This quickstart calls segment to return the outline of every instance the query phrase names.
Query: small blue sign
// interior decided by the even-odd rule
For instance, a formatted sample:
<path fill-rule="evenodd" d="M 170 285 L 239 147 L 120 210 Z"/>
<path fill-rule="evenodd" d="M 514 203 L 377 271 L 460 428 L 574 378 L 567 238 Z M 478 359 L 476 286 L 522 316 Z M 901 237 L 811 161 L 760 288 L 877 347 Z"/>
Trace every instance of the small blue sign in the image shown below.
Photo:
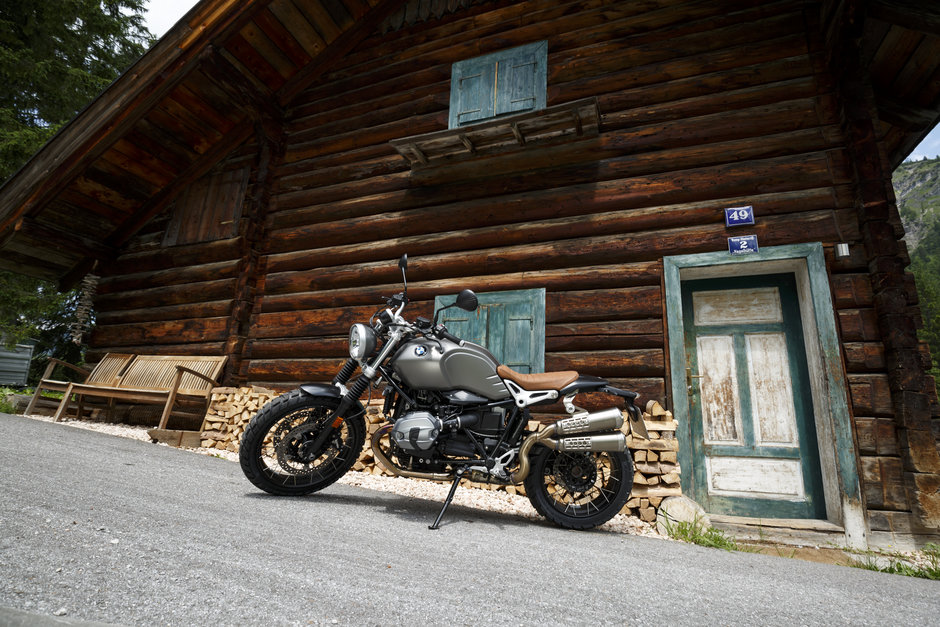
<path fill-rule="evenodd" d="M 741 206 L 741 207 L 724 208 L 726 226 L 730 227 L 755 224 L 755 220 L 753 206 Z"/>
<path fill-rule="evenodd" d="M 728 240 L 729 251 L 731 255 L 740 255 L 751 254 L 759 252 L 757 237 L 756 235 L 748 235 L 744 236 L 729 237 Z"/>

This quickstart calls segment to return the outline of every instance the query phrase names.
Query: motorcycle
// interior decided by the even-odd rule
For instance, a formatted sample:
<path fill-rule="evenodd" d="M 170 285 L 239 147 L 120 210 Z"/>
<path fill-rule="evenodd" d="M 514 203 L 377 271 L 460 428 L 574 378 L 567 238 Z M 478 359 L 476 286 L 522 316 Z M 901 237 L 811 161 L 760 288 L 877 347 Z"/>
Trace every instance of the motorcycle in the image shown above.
<path fill-rule="evenodd" d="M 240 443 L 240 465 L 247 478 L 260 489 L 275 495 L 304 495 L 326 488 L 351 469 L 362 451 L 366 433 L 362 396 L 369 388 L 382 389 L 384 422 L 371 437 L 371 447 L 377 462 L 394 475 L 452 483 L 442 508 L 430 529 L 438 528 L 461 480 L 504 485 L 524 485 L 526 495 L 539 514 L 564 528 L 587 529 L 603 524 L 617 514 L 628 500 L 633 485 L 633 466 L 622 429 L 624 413 L 615 406 L 591 413 L 573 404 L 578 392 L 601 392 L 623 399 L 630 429 L 637 437 L 648 438 L 634 392 L 613 387 L 608 380 L 571 371 L 521 374 L 501 364 L 486 348 L 455 336 L 438 320 L 442 311 L 454 307 L 473 312 L 478 308 L 478 299 L 471 290 L 462 290 L 453 303 L 434 312 L 433 321 L 422 317 L 410 322 L 401 316 L 407 304 L 407 254 L 399 262 L 405 289 L 387 300 L 386 307 L 376 312 L 367 324 L 353 324 L 349 333 L 349 358 L 330 384 L 310 383 L 270 401 L 251 420 Z M 530 407 L 556 403 L 560 398 L 569 417 L 529 430 Z M 349 383 L 358 368 L 362 375 Z"/>

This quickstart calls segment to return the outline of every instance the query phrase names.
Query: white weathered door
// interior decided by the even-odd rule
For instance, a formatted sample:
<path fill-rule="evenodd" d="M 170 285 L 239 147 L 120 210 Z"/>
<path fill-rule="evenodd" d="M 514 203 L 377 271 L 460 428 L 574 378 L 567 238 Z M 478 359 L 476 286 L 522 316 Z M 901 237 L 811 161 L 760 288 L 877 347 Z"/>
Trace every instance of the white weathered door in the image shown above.
<path fill-rule="evenodd" d="M 711 512 L 764 517 L 824 517 L 825 509 L 807 368 L 794 275 L 790 274 L 683 282 L 683 300 L 690 394 L 694 497 Z"/>

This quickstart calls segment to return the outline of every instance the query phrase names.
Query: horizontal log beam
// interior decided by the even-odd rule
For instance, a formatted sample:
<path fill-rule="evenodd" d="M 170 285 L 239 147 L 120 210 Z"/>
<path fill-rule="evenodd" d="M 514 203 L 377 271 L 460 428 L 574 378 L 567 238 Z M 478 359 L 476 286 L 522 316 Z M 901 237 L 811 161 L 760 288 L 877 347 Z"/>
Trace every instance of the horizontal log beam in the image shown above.
<path fill-rule="evenodd" d="M 114 324 L 124 324 L 178 320 L 189 318 L 205 318 L 227 316 L 233 307 L 233 301 L 229 299 L 184 304 L 180 305 L 146 307 L 141 309 L 127 310 L 96 311 L 96 326 L 104 327 Z"/>
<path fill-rule="evenodd" d="M 611 350 L 587 352 L 575 352 L 545 353 L 545 371 L 574 370 L 580 372 L 588 372 L 596 376 L 607 377 L 625 377 L 664 376 L 664 349 Z"/>
<path fill-rule="evenodd" d="M 220 341 L 225 340 L 228 317 L 211 318 L 101 326 L 96 326 L 92 333 L 91 344 L 97 346 L 106 345 L 115 347 L 147 344 L 172 344 Z"/>
<path fill-rule="evenodd" d="M 210 242 L 203 242 L 196 244 L 175 246 L 171 248 L 161 247 L 146 250 L 130 251 L 120 255 L 113 263 L 102 265 L 101 271 L 103 280 L 110 276 L 120 276 L 128 272 L 129 268 L 137 272 L 151 272 L 174 269 L 185 266 L 235 260 L 239 258 L 242 245 L 242 238 L 236 237 Z"/>
<path fill-rule="evenodd" d="M 236 278 L 218 280 L 164 287 L 102 295 L 95 298 L 95 308 L 102 311 L 114 311 L 124 309 L 136 309 L 155 306 L 177 305 L 191 303 L 197 303 L 213 300 L 221 300 L 233 297 Z"/>
<path fill-rule="evenodd" d="M 223 279 L 238 277 L 241 260 L 234 260 L 186 266 L 157 271 L 146 271 L 107 277 L 103 278 L 99 281 L 97 291 L 98 295 L 113 294 L 125 292 Z"/>

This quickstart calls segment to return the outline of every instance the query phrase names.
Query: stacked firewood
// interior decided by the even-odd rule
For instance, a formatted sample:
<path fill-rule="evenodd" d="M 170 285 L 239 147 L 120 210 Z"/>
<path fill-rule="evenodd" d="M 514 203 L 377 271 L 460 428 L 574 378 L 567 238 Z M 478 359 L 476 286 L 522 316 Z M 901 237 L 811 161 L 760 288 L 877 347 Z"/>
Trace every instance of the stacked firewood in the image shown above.
<path fill-rule="evenodd" d="M 213 389 L 208 410 L 202 426 L 201 447 L 237 452 L 241 437 L 251 418 L 268 402 L 277 396 L 277 393 L 262 387 L 225 387 Z"/>
<path fill-rule="evenodd" d="M 643 416 L 649 435 L 649 440 L 633 437 L 625 420 L 624 430 L 628 448 L 632 453 L 635 467 L 633 491 L 623 511 L 650 523 L 656 519 L 658 507 L 665 497 L 681 494 L 677 456 L 676 423 L 671 412 L 667 411 L 656 401 L 649 401 Z M 241 436 L 249 421 L 264 404 L 276 397 L 276 393 L 263 387 L 246 388 L 217 388 L 213 390 L 209 409 L 202 428 L 202 447 L 237 452 Z M 370 444 L 371 437 L 384 423 L 381 400 L 367 404 L 365 419 L 367 430 L 364 448 L 352 470 L 377 475 L 392 475 L 375 460 Z M 503 486 L 466 482 L 467 486 L 483 489 L 507 491 L 512 494 L 524 494 L 523 486 Z M 533 420 L 529 425 L 529 430 L 536 430 L 540 425 Z"/>
<path fill-rule="evenodd" d="M 677 462 L 678 444 L 676 437 L 677 424 L 671 412 L 665 410 L 658 402 L 651 400 L 647 404 L 643 417 L 649 436 L 648 441 L 627 433 L 627 445 L 633 454 L 635 470 L 634 477 L 634 484 L 630 499 L 626 505 L 632 514 L 650 523 L 656 519 L 658 508 L 665 497 L 682 495 L 679 476 L 680 470 Z"/>

